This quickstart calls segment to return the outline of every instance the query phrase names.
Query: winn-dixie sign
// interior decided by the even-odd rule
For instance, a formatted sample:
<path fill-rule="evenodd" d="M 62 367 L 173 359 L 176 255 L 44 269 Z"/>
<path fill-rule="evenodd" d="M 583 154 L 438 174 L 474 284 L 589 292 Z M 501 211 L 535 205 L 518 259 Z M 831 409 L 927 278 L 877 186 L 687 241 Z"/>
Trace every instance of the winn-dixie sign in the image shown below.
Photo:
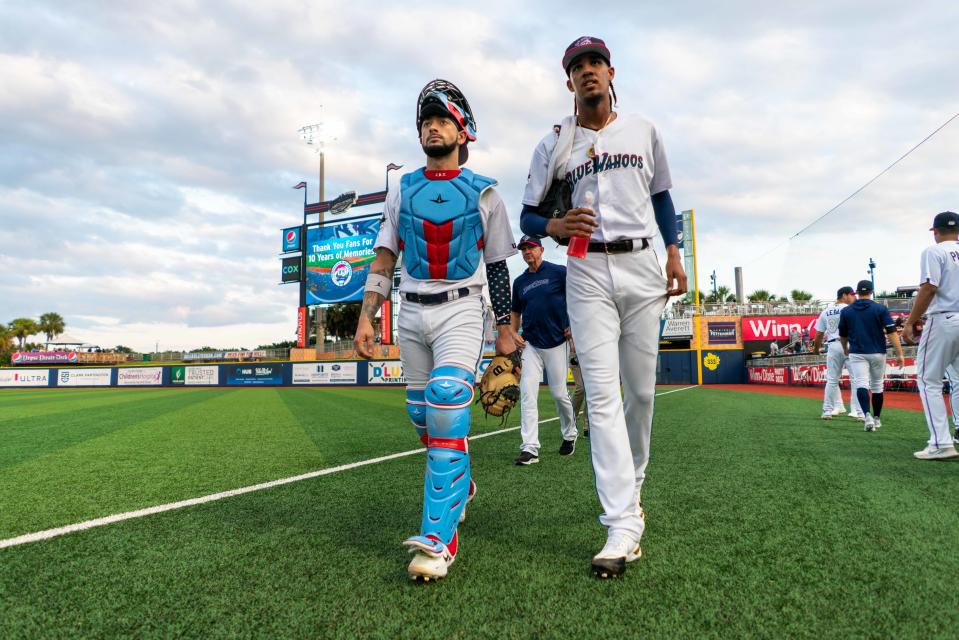
<path fill-rule="evenodd" d="M 795 330 L 801 333 L 808 328 L 809 338 L 814 338 L 816 333 L 814 325 L 819 315 L 804 315 L 800 316 L 761 316 L 755 317 L 747 316 L 742 318 L 743 341 L 767 341 L 789 339 L 791 332 Z"/>

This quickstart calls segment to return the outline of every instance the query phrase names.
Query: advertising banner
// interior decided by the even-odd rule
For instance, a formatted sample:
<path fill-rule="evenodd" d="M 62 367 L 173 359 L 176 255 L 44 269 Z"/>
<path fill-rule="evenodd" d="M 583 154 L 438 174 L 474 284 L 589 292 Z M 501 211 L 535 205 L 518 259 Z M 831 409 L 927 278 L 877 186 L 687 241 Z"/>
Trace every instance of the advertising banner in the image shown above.
<path fill-rule="evenodd" d="M 306 384 L 357 384 L 357 362 L 328 363 L 293 363 L 292 368 L 292 381 L 293 385 Z"/>
<path fill-rule="evenodd" d="M 798 330 L 800 334 L 806 333 L 810 339 L 814 339 L 816 334 L 814 325 L 819 315 L 801 315 L 799 316 L 746 316 L 742 318 L 742 340 L 747 341 L 764 341 L 768 343 L 774 340 L 780 341 L 789 340 L 792 330 Z"/>
<path fill-rule="evenodd" d="M 117 382 L 118 386 L 149 386 L 162 384 L 162 367 L 138 367 L 136 368 L 122 368 L 118 369 L 118 373 Z"/>
<path fill-rule="evenodd" d="M 243 358 L 247 359 L 260 358 L 266 358 L 266 350 L 254 350 L 252 351 L 229 351 L 207 352 L 194 352 L 183 354 L 183 361 L 206 360 L 235 360 Z"/>
<path fill-rule="evenodd" d="M 64 352 L 66 351 L 56 351 L 52 352 L 14 352 L 11 357 L 11 364 L 16 365 L 49 364 L 70 364 L 78 362 L 78 355 L 76 351 Z"/>
<path fill-rule="evenodd" d="M 300 282 L 302 274 L 301 265 L 302 258 L 299 256 L 282 258 L 281 275 L 281 283 L 284 284 L 296 282 Z"/>
<path fill-rule="evenodd" d="M 787 367 L 747 367 L 748 375 L 748 381 L 752 383 L 782 385 L 788 385 L 788 378 Z"/>
<path fill-rule="evenodd" d="M 282 253 L 297 251 L 301 250 L 300 241 L 301 226 L 297 226 L 283 229 Z"/>
<path fill-rule="evenodd" d="M 246 386 L 261 385 L 278 385 L 282 384 L 282 365 L 278 364 L 251 364 L 247 365 L 227 365 L 227 384 L 232 385 Z"/>
<path fill-rule="evenodd" d="M 219 379 L 218 375 L 219 367 L 215 366 L 191 366 L 185 368 L 185 384 L 188 386 L 214 386 L 219 384 Z"/>
<path fill-rule="evenodd" d="M 297 336 L 297 346 L 300 348 L 305 348 L 307 339 L 306 330 L 308 307 L 298 307 L 296 338 Z"/>
<path fill-rule="evenodd" d="M 73 368 L 69 369 L 60 369 L 57 378 L 57 386 L 61 387 L 72 386 L 110 386 L 111 380 L 111 369 L 107 368 L 85 369 L 87 368 Z"/>
<path fill-rule="evenodd" d="M 737 334 L 736 327 L 737 323 L 734 321 L 723 321 L 721 322 L 707 321 L 707 343 L 711 345 L 718 345 L 729 344 L 733 345 L 737 344 Z"/>
<path fill-rule="evenodd" d="M 308 228 L 307 233 L 306 274 L 307 304 L 314 305 L 344 302 L 361 301 L 369 268 L 375 257 L 373 248 L 379 227 L 379 218 Z"/>
<path fill-rule="evenodd" d="M 368 364 L 368 378 L 367 382 L 371 384 L 405 384 L 405 378 L 403 374 L 403 369 L 401 361 L 396 360 L 390 361 L 370 361 Z"/>
<path fill-rule="evenodd" d="M 885 388 L 891 390 L 915 390 L 917 386 L 917 373 L 914 359 L 906 358 L 905 368 L 899 368 L 896 360 L 887 358 L 885 374 Z M 790 365 L 790 372 L 791 384 L 802 386 L 825 386 L 826 380 L 826 364 L 815 364 L 811 365 Z M 850 384 L 848 369 L 844 367 L 840 381 L 840 385 L 845 388 L 849 388 Z"/>
<path fill-rule="evenodd" d="M 171 384 L 178 386 L 185 384 L 185 366 L 171 366 Z"/>
<path fill-rule="evenodd" d="M 28 370 L 20 371 L 0 370 L 0 386 L 31 387 L 44 387 L 49 385 L 49 370 Z"/>
<path fill-rule="evenodd" d="M 666 339 L 691 339 L 693 336 L 693 318 L 681 318 L 679 319 L 665 319 L 662 329 L 661 338 Z"/>

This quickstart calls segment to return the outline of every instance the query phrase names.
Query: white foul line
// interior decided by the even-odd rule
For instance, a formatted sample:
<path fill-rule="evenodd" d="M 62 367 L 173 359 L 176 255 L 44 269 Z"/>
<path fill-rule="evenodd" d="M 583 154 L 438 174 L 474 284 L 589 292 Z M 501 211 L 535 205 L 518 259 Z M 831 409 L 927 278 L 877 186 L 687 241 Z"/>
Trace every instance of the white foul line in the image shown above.
<path fill-rule="evenodd" d="M 299 475 L 179 501 L 107 516 L 65 526 L 26 534 L 0 541 L 0 549 L 22 545 L 106 525 L 215 501 L 336 473 L 425 452 L 425 448 L 410 450 L 314 471 Z M 516 426 L 471 436 L 470 441 L 518 430 L 521 426 Z M 655 394 L 659 396 L 695 388 L 691 386 Z M 539 421 L 538 425 L 560 419 L 559 416 Z"/>

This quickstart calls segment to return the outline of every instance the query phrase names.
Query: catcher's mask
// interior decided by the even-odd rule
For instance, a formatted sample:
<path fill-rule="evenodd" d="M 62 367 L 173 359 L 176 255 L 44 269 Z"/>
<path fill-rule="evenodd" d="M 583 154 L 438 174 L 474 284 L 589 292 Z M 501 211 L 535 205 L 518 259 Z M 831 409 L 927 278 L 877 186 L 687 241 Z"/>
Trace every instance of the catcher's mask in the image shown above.
<path fill-rule="evenodd" d="M 428 116 L 437 115 L 451 118 L 458 128 L 466 133 L 468 141 L 459 147 L 458 164 L 463 165 L 468 157 L 467 143 L 476 140 L 476 123 L 470 106 L 464 95 L 453 83 L 440 79 L 431 80 L 421 91 L 417 103 L 416 127 L 419 136 L 423 120 Z"/>

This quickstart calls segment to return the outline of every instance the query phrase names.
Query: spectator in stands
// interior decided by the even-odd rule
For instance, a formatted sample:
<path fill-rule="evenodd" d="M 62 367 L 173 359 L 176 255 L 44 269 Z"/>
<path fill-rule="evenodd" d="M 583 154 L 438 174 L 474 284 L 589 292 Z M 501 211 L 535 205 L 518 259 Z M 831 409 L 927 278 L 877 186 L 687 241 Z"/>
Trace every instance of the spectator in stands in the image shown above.
<path fill-rule="evenodd" d="M 780 348 L 777 341 L 771 341 L 769 356 L 776 356 L 780 355 Z"/>

